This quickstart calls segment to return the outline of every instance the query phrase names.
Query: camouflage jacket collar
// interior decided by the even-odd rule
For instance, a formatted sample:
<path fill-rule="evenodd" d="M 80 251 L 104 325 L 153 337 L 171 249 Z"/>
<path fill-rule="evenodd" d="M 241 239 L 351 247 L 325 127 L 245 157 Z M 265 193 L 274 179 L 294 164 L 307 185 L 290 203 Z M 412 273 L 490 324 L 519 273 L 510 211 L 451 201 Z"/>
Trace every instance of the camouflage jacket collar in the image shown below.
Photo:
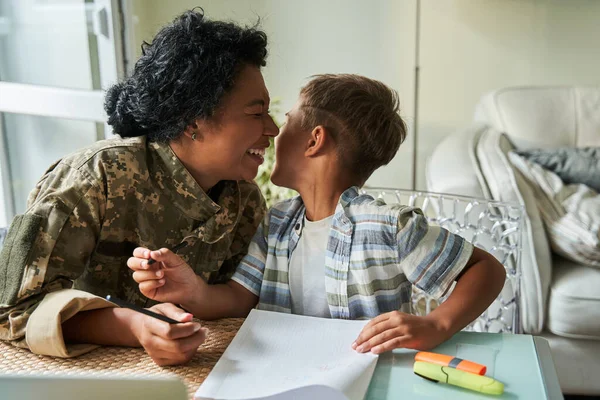
<path fill-rule="evenodd" d="M 232 232 L 241 217 L 240 207 L 241 201 L 241 194 L 237 181 L 221 181 L 212 189 L 220 191 L 216 203 L 207 195 L 176 156 L 168 144 L 153 142 L 148 142 L 148 146 L 152 153 L 155 165 L 151 172 L 158 186 L 170 196 L 174 205 L 188 217 L 201 222 L 199 228 L 194 231 L 194 236 L 206 243 L 214 243 Z"/>

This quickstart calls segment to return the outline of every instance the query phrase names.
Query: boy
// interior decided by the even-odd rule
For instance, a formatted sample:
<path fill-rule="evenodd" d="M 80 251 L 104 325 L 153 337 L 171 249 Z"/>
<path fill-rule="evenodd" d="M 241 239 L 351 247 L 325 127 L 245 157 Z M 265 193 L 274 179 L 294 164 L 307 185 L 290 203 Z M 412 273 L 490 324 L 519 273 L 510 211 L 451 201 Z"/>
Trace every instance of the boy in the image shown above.
<path fill-rule="evenodd" d="M 324 317 L 350 319 L 371 319 L 351 346 L 358 351 L 380 353 L 398 347 L 430 349 L 448 339 L 482 313 L 499 293 L 505 281 L 505 269 L 492 256 L 442 228 L 429 226 L 420 209 L 398 205 L 388 205 L 357 192 L 373 171 L 393 158 L 406 135 L 406 127 L 399 115 L 397 94 L 380 82 L 354 75 L 322 75 L 314 78 L 301 91 L 298 103 L 287 115 L 287 120 L 276 140 L 276 164 L 271 177 L 275 184 L 297 190 L 301 196 L 277 204 L 269 211 L 254 237 L 248 252 L 230 281 L 224 284 L 209 286 L 179 257 L 167 249 L 152 251 L 138 247 L 128 262 L 142 293 L 153 300 L 179 304 L 200 319 L 246 316 L 252 308 Z M 427 316 L 409 315 L 412 283 L 433 296 L 441 297 L 456 279 L 457 285 L 447 300 Z M 149 268 L 146 260 L 150 258 L 160 261 Z"/>

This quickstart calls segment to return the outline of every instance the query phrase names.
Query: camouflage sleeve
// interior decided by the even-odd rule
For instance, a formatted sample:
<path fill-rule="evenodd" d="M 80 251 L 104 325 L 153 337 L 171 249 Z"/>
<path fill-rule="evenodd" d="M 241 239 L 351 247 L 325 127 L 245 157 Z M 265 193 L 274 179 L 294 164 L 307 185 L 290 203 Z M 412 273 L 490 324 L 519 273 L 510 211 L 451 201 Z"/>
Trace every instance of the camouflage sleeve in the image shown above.
<path fill-rule="evenodd" d="M 222 283 L 228 281 L 231 277 L 239 264 L 248 251 L 248 247 L 266 213 L 266 203 L 261 191 L 253 181 L 252 183 L 244 183 L 243 190 L 247 193 L 241 193 L 246 199 L 245 204 L 240 221 L 236 229 L 234 237 L 230 248 L 231 252 L 231 257 L 224 262 L 219 271 L 219 276 L 213 283 Z"/>
<path fill-rule="evenodd" d="M 15 217 L 9 229 L 0 257 L 0 275 L 4 278 L 0 285 L 0 339 L 11 342 L 18 347 L 33 347 L 28 324 L 32 315 L 48 295 L 66 288 L 75 295 L 78 291 L 70 289 L 74 280 L 81 275 L 99 236 L 102 217 L 105 207 L 105 197 L 102 190 L 82 172 L 60 163 L 42 178 L 30 195 L 26 213 Z M 59 338 L 53 338 L 63 343 L 59 325 L 55 330 Z M 43 332 L 47 339 L 52 327 L 40 327 L 42 331 L 47 328 L 48 332 Z M 54 319 L 60 321 L 61 309 L 57 309 Z"/>

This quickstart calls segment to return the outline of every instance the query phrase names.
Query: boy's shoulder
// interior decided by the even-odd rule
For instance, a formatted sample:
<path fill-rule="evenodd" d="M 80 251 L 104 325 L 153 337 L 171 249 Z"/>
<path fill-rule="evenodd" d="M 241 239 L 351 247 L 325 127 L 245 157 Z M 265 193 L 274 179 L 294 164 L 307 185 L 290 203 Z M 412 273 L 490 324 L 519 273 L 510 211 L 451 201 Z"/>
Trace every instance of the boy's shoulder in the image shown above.
<path fill-rule="evenodd" d="M 303 209 L 304 205 L 301 197 L 298 195 L 289 199 L 283 200 L 271 206 L 268 211 L 268 216 L 274 216 L 279 218 L 283 218 L 286 216 L 292 216 L 299 212 Z"/>
<path fill-rule="evenodd" d="M 344 214 L 351 222 L 355 223 L 361 220 L 374 218 L 379 221 L 396 225 L 399 219 L 416 212 L 421 214 L 420 209 L 398 203 L 387 204 L 383 199 L 375 198 L 368 194 L 362 194 L 355 188 L 351 188 L 342 194 L 340 201 L 340 206 L 336 210 L 336 214 Z M 268 214 L 271 221 L 275 220 L 281 223 L 289 223 L 301 214 L 304 208 L 303 202 L 300 196 L 281 201 L 275 204 L 269 209 Z"/>
<path fill-rule="evenodd" d="M 379 230 L 392 233 L 396 232 L 402 229 L 415 219 L 419 220 L 419 227 L 427 221 L 423 218 L 423 213 L 420 208 L 414 207 L 399 203 L 386 203 L 382 198 L 375 198 L 367 194 L 359 194 L 350 200 L 347 204 L 344 210 L 345 215 L 354 226 L 356 230 L 367 231 L 375 231 Z"/>
<path fill-rule="evenodd" d="M 386 216 L 393 219 L 398 218 L 402 213 L 413 212 L 416 208 L 398 203 L 387 204 L 383 199 L 375 198 L 368 194 L 359 194 L 348 202 L 345 208 L 346 209 L 346 213 L 349 217 L 365 215 L 371 215 Z"/>
<path fill-rule="evenodd" d="M 304 209 L 304 205 L 300 196 L 294 196 L 296 197 L 281 201 L 271 206 L 268 210 L 263 223 L 263 233 L 266 236 L 279 238 L 275 240 L 280 240 L 288 235 L 292 228 L 293 223 L 300 217 Z"/>

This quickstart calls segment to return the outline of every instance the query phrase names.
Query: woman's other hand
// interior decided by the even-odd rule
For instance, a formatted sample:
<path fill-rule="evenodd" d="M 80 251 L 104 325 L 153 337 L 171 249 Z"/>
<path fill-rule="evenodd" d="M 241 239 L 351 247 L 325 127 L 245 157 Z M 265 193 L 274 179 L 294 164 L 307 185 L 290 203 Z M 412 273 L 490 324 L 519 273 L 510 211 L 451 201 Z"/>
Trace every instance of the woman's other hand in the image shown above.
<path fill-rule="evenodd" d="M 191 320 L 193 315 L 169 303 L 161 303 L 149 309 L 181 323 L 171 324 L 128 308 L 110 307 L 79 312 L 62 324 L 63 337 L 66 343 L 92 343 L 104 345 L 142 347 L 158 365 L 172 365 L 186 363 L 194 356 L 199 346 L 206 340 L 207 330 L 198 323 Z"/>
<path fill-rule="evenodd" d="M 178 304 L 186 303 L 198 289 L 199 279 L 200 279 L 186 262 L 166 247 L 155 251 L 151 251 L 147 248 L 137 247 L 133 253 L 133 257 L 130 257 L 127 262 L 128 267 L 134 271 L 133 278 L 139 285 L 140 292 L 145 296 L 151 299 L 161 302 L 166 302 Z M 151 258 L 157 262 L 149 266 L 148 261 Z"/>
<path fill-rule="evenodd" d="M 192 321 L 193 315 L 167 302 L 153 306 L 150 310 L 181 322 L 177 324 L 171 324 L 137 312 L 135 317 L 141 319 L 132 329 L 139 342 L 155 363 L 161 366 L 183 364 L 191 360 L 194 356 L 199 346 L 205 341 L 207 334 L 207 329 L 201 327 L 200 323 Z"/>

